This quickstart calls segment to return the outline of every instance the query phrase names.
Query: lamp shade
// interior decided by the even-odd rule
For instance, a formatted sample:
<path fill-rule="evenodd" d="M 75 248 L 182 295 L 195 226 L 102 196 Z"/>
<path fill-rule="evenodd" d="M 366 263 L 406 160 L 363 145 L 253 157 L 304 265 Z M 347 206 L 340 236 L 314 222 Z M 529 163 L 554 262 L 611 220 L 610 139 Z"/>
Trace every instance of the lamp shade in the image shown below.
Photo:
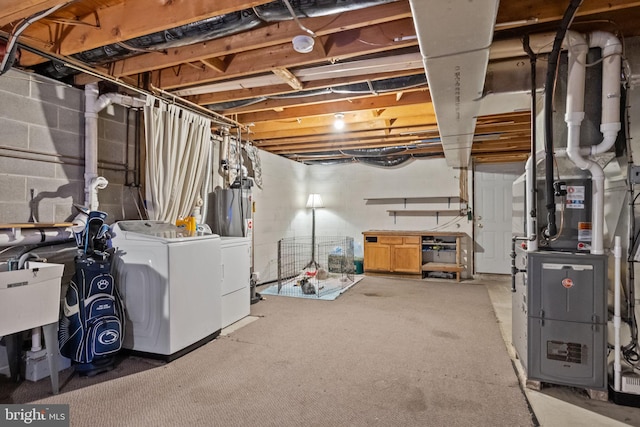
<path fill-rule="evenodd" d="M 324 206 L 321 198 L 319 194 L 313 194 L 313 193 L 309 195 L 306 205 L 307 208 L 323 208 Z"/>

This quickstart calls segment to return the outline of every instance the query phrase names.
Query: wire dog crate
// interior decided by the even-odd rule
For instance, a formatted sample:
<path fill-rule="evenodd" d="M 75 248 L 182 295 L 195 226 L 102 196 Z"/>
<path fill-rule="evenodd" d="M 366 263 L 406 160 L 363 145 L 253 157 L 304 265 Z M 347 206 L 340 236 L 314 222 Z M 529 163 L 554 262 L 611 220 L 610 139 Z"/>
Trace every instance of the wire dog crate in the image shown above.
<path fill-rule="evenodd" d="M 309 237 L 299 237 L 285 238 L 278 241 L 278 293 L 282 295 L 295 296 L 306 295 L 320 297 L 332 292 L 340 291 L 354 282 L 354 242 L 352 237 L 331 237 L 322 236 L 313 238 Z"/>

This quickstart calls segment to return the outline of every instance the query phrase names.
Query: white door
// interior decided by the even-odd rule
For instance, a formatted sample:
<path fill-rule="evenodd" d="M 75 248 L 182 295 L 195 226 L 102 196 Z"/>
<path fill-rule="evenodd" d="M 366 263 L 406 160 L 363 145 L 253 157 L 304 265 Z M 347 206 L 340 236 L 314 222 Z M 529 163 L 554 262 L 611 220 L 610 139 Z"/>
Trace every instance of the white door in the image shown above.
<path fill-rule="evenodd" d="M 482 164 L 476 166 L 474 174 L 474 189 L 475 199 L 474 203 L 475 247 L 475 259 L 476 273 L 510 274 L 511 265 L 512 205 L 512 185 L 516 178 L 524 172 L 524 163 L 506 163 L 504 164 Z"/>

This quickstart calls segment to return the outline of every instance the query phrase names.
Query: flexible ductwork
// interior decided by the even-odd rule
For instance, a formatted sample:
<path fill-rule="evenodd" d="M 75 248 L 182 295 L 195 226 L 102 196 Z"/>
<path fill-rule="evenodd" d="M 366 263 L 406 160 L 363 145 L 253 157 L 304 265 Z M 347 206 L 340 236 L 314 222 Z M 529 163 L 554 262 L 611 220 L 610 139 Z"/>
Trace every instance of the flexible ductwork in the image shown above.
<path fill-rule="evenodd" d="M 382 4 L 390 3 L 397 0 L 290 0 L 291 5 L 298 18 L 326 16 L 369 7 Z M 254 7 L 253 9 L 258 17 L 266 22 L 277 22 L 292 19 L 291 12 L 279 1 L 275 1 L 266 4 Z"/>
<path fill-rule="evenodd" d="M 12 29 L 11 36 L 6 44 L 4 54 L 1 58 L 0 67 L 0 75 L 5 74 L 13 64 L 16 58 L 17 47 L 18 47 L 17 41 L 20 35 L 31 25 L 70 3 L 72 1 L 68 1 L 56 5 L 46 10 L 37 13 L 30 16 L 16 25 L 16 27 Z"/>
<path fill-rule="evenodd" d="M 404 152 L 404 154 L 394 156 L 392 155 L 376 157 L 369 157 L 363 156 L 359 157 L 339 158 L 327 158 L 327 154 L 319 155 L 317 160 L 306 158 L 302 163 L 309 165 L 331 165 L 353 163 L 361 163 L 374 166 L 385 167 L 394 167 L 405 163 L 410 160 L 424 158 L 441 157 L 441 153 L 419 153 L 411 154 Z"/>
<path fill-rule="evenodd" d="M 291 14 L 284 4 L 279 0 L 253 8 L 214 17 L 128 40 L 120 43 L 108 45 L 71 55 L 76 59 L 94 66 L 121 59 L 147 51 L 161 51 L 166 49 L 185 46 L 235 34 L 249 30 L 265 23 L 284 21 L 293 19 Z M 397 0 L 290 0 L 291 4 L 298 17 L 316 17 L 337 14 L 392 2 Z M 58 63 L 51 63 L 41 67 L 40 71 L 58 79 L 78 73 L 74 70 Z"/>
<path fill-rule="evenodd" d="M 336 86 L 328 88 L 295 92 L 265 97 L 260 97 L 242 100 L 206 105 L 211 111 L 223 111 L 255 104 L 270 99 L 293 99 L 314 96 L 326 95 L 331 93 L 340 94 L 377 94 L 395 91 L 402 89 L 410 89 L 428 85 L 424 74 L 416 74 L 418 75 L 400 77 L 388 79 L 367 82 Z"/>

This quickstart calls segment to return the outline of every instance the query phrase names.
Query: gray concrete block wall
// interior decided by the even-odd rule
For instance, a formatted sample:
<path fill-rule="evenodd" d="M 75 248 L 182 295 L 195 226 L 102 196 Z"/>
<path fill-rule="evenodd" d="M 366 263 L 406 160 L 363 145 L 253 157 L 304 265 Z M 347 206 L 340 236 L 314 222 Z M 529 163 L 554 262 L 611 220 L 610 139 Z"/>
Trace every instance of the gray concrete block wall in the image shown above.
<path fill-rule="evenodd" d="M 54 222 L 69 221 L 77 212 L 73 204 L 84 205 L 84 91 L 37 75 L 12 70 L 0 78 L 0 223 L 26 222 L 31 214 L 30 189 L 36 190 L 35 207 L 39 222 Z M 99 136 L 98 149 L 99 174 L 105 175 L 110 183 L 108 188 L 99 192 L 100 208 L 109 214 L 109 223 L 122 218 L 123 188 L 125 181 L 125 144 L 127 133 L 133 135 L 133 130 L 127 131 L 127 109 L 121 106 L 113 105 L 101 112 L 98 127 Z M 136 212 L 135 205 L 125 200 L 125 215 Z M 136 123 L 131 119 L 130 128 Z"/>

